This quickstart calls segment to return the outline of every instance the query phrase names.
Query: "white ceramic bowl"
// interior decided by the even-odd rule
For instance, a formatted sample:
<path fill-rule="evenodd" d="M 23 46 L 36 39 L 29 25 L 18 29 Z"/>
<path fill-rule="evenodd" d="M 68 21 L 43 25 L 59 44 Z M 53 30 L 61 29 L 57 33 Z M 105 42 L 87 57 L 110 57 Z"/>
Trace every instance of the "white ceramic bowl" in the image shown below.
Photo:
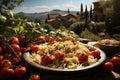
<path fill-rule="evenodd" d="M 61 72 L 71 72 L 75 71 L 73 72 L 77 71 L 81 71 L 93 68 L 97 66 L 98 66 L 105 61 L 106 57 L 105 53 L 101 50 L 98 48 L 97 47 L 85 44 L 84 45 L 91 48 L 94 48 L 100 51 L 100 54 L 101 58 L 95 63 L 91 65 L 84 67 L 76 69 L 59 69 L 47 67 L 39 64 L 33 61 L 32 60 L 30 56 L 31 54 L 28 52 L 24 53 L 23 56 L 26 62 L 27 62 L 34 67 L 35 67 L 39 69 L 50 71 Z"/>

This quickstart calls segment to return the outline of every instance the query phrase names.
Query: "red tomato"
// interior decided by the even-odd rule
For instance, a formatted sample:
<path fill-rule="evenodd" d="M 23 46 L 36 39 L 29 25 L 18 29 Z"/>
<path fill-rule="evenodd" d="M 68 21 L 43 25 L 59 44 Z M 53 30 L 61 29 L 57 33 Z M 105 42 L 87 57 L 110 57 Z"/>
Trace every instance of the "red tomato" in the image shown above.
<path fill-rule="evenodd" d="M 17 54 L 21 59 L 23 56 L 23 52 L 22 54 L 19 50 L 17 53 Z"/>
<path fill-rule="evenodd" d="M 29 80 L 40 80 L 40 76 L 36 74 L 32 74 L 32 76 L 31 74 Z"/>
<path fill-rule="evenodd" d="M 2 48 L 0 46 L 0 54 L 2 54 Z"/>
<path fill-rule="evenodd" d="M 94 50 L 96 51 L 91 51 L 91 55 L 95 57 L 93 58 L 98 58 L 99 60 L 100 56 L 100 51 L 98 50 Z"/>
<path fill-rule="evenodd" d="M 10 78 L 14 76 L 14 72 L 13 68 L 9 67 L 3 67 L 1 70 L 1 76 L 4 78 Z"/>
<path fill-rule="evenodd" d="M 4 59 L 11 59 L 12 58 L 12 54 L 10 53 L 4 53 L 3 57 L 4 55 Z"/>
<path fill-rule="evenodd" d="M 26 37 L 24 36 L 20 36 L 19 38 L 19 42 L 22 44 L 23 43 L 25 43 L 26 39 Z"/>
<path fill-rule="evenodd" d="M 46 56 L 42 57 L 42 62 L 43 64 L 47 64 L 52 63 L 53 60 L 51 56 L 49 55 L 44 55 Z"/>
<path fill-rule="evenodd" d="M 69 40 L 72 42 L 76 42 L 75 38 L 71 37 L 66 39 Z"/>
<path fill-rule="evenodd" d="M 0 61 L 0 68 L 11 66 L 12 64 L 10 60 L 5 59 L 3 60 L 2 61 L 1 63 Z"/>
<path fill-rule="evenodd" d="M 37 52 L 39 50 L 39 46 L 37 45 L 30 45 L 30 50 L 34 52 Z"/>
<path fill-rule="evenodd" d="M 19 39 L 16 37 L 12 37 L 9 39 L 9 43 L 12 44 L 19 44 Z"/>
<path fill-rule="evenodd" d="M 55 41 L 50 41 L 52 42 L 48 42 L 48 44 L 52 44 L 51 45 L 57 42 Z"/>
<path fill-rule="evenodd" d="M 114 66 L 112 62 L 106 62 L 105 64 L 105 68 L 108 72 L 109 71 L 113 70 Z"/>
<path fill-rule="evenodd" d="M 8 45 L 3 45 L 2 48 L 3 48 L 3 52 L 10 52 L 10 49 Z"/>
<path fill-rule="evenodd" d="M 3 55 L 0 55 L 0 61 L 1 63 L 3 59 Z"/>
<path fill-rule="evenodd" d="M 4 35 L 0 34 L 0 42 L 3 41 L 3 39 Z M 0 43 L 0 44 L 1 44 L 2 43 Z"/>
<path fill-rule="evenodd" d="M 63 60 L 65 58 L 65 54 L 61 51 L 60 52 L 59 50 L 55 52 L 55 55 L 56 59 L 61 60 Z"/>
<path fill-rule="evenodd" d="M 16 51 L 20 51 L 20 46 L 17 44 L 13 44 L 11 45 L 14 50 Z"/>
<path fill-rule="evenodd" d="M 45 37 L 43 36 L 38 36 L 36 39 L 37 44 L 44 43 L 45 41 Z"/>
<path fill-rule="evenodd" d="M 84 62 L 88 61 L 88 54 L 78 54 L 78 58 L 80 62 Z"/>
<path fill-rule="evenodd" d="M 12 59 L 12 64 L 16 65 L 17 63 L 18 65 L 19 61 L 16 57 Z"/>
<path fill-rule="evenodd" d="M 53 37 L 47 37 L 46 40 L 46 42 L 52 42 L 54 40 Z"/>
<path fill-rule="evenodd" d="M 60 37 L 59 37 L 57 38 L 56 39 L 57 42 L 62 42 L 64 40 Z"/>
<path fill-rule="evenodd" d="M 27 73 L 27 71 L 26 67 L 22 66 L 19 66 L 14 69 L 15 73 L 15 76 L 19 78 L 20 78 L 24 77 Z"/>
<path fill-rule="evenodd" d="M 22 52 L 23 54 L 26 50 L 26 48 L 22 47 L 20 49 L 21 54 Z"/>
<path fill-rule="evenodd" d="M 112 62 L 115 68 L 116 67 L 120 67 L 120 58 L 118 57 L 114 57 L 112 58 L 111 58 L 110 62 Z"/>

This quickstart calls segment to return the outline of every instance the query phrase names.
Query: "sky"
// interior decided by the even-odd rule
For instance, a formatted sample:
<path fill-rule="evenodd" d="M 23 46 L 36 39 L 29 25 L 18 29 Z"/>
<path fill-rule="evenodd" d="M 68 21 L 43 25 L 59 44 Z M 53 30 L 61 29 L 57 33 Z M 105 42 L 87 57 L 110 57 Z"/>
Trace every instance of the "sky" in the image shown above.
<path fill-rule="evenodd" d="M 41 12 L 50 11 L 54 9 L 67 10 L 68 10 L 68 7 L 70 11 L 79 11 L 80 9 L 80 5 L 82 2 L 83 6 L 83 10 L 87 4 L 88 10 L 89 10 L 91 5 L 93 5 L 93 2 L 96 0 L 24 0 L 26 1 L 22 3 L 21 6 L 16 7 L 14 10 L 15 13 L 21 12 L 30 13 L 37 13 Z"/>

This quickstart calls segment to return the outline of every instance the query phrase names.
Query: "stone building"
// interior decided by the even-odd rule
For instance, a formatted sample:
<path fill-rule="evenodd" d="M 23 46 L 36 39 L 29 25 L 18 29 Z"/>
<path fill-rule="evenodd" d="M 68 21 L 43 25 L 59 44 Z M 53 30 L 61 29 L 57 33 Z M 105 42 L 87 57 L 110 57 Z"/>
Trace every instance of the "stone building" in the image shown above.
<path fill-rule="evenodd" d="M 52 26 L 57 28 L 58 27 L 61 25 L 65 26 L 67 28 L 68 27 L 76 21 L 80 20 L 79 19 L 79 16 L 68 13 L 64 14 L 61 14 L 52 19 L 48 20 L 48 24 L 52 25 Z"/>
<path fill-rule="evenodd" d="M 93 20 L 99 22 L 100 21 L 104 21 L 105 19 L 104 9 L 100 4 L 100 0 L 95 0 L 95 2 L 93 2 L 94 7 L 93 12 Z"/>

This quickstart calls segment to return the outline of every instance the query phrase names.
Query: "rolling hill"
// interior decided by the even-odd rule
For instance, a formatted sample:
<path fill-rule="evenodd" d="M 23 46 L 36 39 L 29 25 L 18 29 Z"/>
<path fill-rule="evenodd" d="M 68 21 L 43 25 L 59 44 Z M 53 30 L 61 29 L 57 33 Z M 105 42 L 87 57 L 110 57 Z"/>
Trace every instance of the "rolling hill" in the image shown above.
<path fill-rule="evenodd" d="M 33 13 L 26 13 L 22 12 L 16 13 L 20 15 L 25 15 L 33 19 L 44 20 L 46 19 L 48 14 L 50 15 L 50 18 L 52 18 L 62 14 L 69 13 L 67 11 L 63 11 L 58 9 L 55 9 L 47 12 Z M 70 11 L 70 13 L 76 15 L 76 13 L 79 11 Z"/>

